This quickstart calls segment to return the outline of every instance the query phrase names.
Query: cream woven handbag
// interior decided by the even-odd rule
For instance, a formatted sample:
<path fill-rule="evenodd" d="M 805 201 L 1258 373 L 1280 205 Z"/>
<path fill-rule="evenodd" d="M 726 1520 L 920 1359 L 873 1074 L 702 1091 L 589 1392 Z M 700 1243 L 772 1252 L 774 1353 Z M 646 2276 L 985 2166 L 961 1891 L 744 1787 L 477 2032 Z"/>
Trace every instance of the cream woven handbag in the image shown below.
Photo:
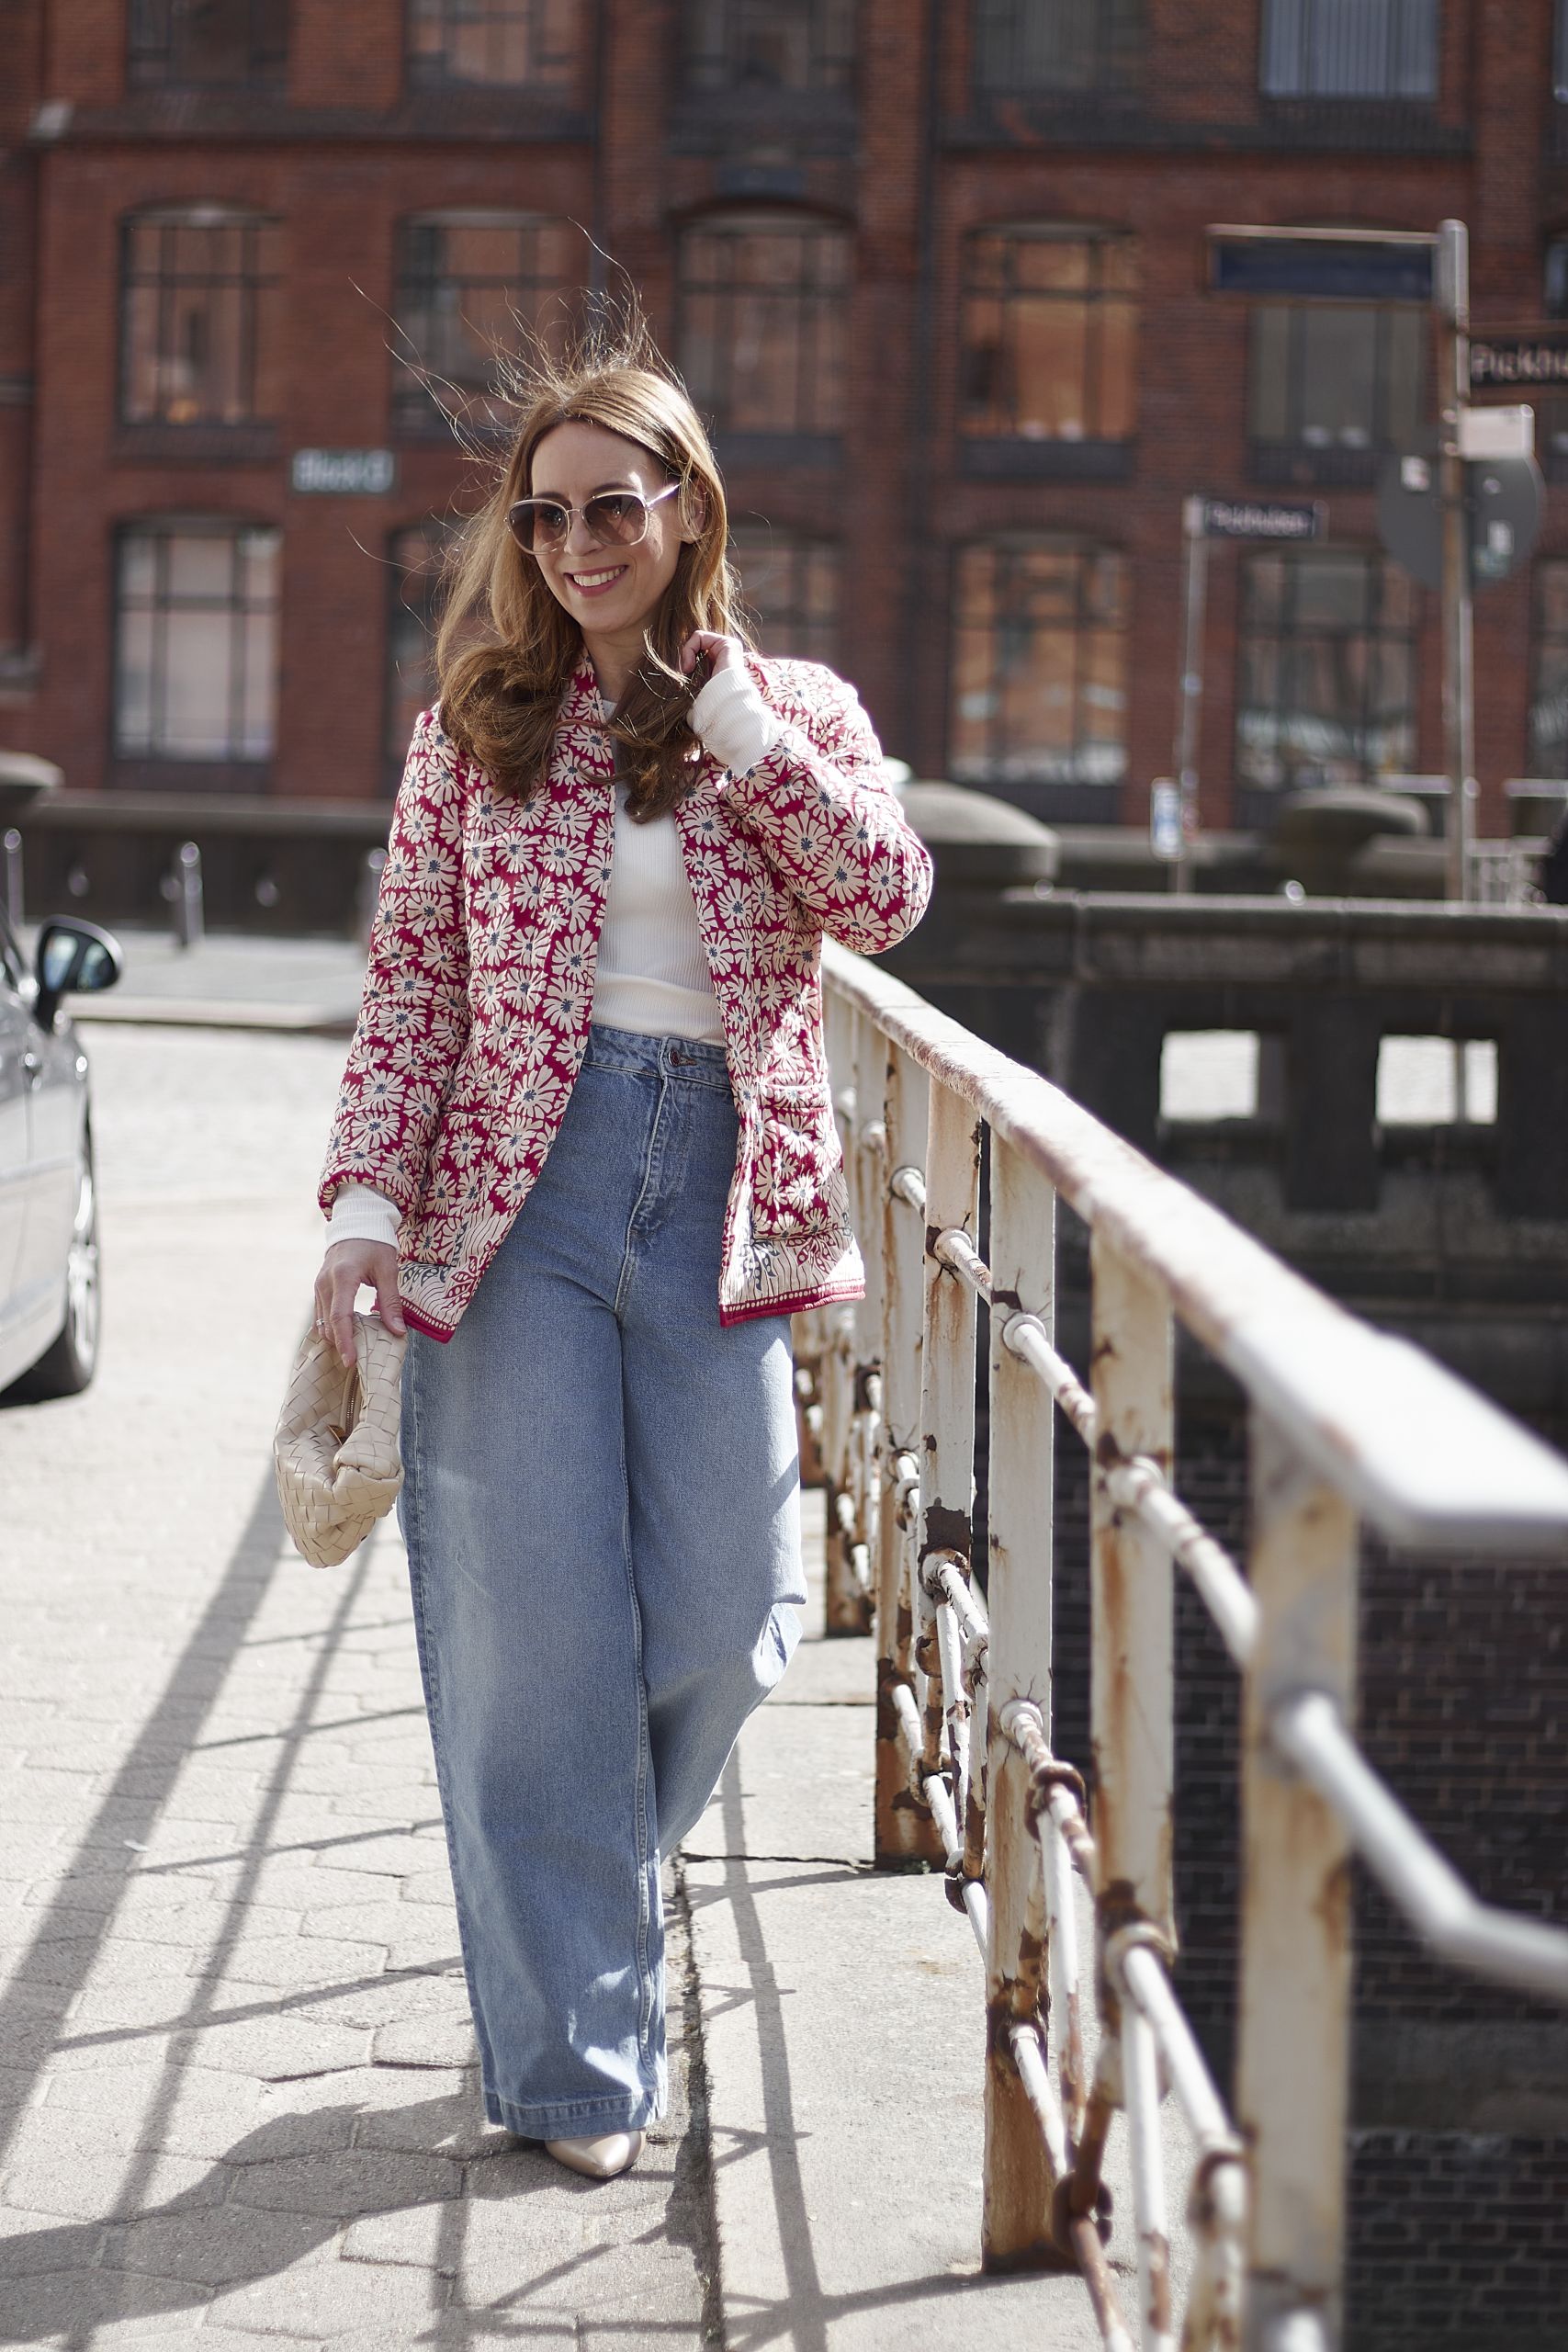
<path fill-rule="evenodd" d="M 345 1560 L 394 1503 L 403 1480 L 399 1442 L 401 1369 L 407 1338 L 390 1333 L 378 1315 L 354 1314 L 356 1364 L 348 1371 L 332 1342 L 312 1329 L 300 1342 L 273 1442 L 277 1489 L 288 1532 L 303 1556 L 314 1566 L 334 1566 Z"/>

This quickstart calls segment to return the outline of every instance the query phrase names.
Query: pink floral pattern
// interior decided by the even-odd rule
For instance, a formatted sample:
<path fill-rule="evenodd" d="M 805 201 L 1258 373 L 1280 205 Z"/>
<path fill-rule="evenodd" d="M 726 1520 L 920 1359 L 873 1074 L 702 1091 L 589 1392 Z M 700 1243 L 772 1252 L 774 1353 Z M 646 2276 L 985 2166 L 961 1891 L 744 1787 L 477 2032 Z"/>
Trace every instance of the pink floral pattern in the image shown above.
<path fill-rule="evenodd" d="M 583 668 L 566 696 L 547 783 L 525 804 L 507 797 L 457 754 L 434 710 L 417 722 L 394 813 L 362 1001 L 319 1193 L 323 1211 L 343 1183 L 374 1184 L 402 1211 L 400 1286 L 410 1322 L 448 1339 L 543 1166 L 585 1052 L 613 842 L 614 755 L 592 670 Z M 819 947 L 824 932 L 864 954 L 888 948 L 920 919 L 931 888 L 931 862 L 883 778 L 878 743 L 852 690 L 818 665 L 751 657 L 752 674 L 784 729 L 771 752 L 746 775 L 732 777 L 705 754 L 675 816 L 723 1026 L 740 1134 L 727 1216 L 718 1303 L 722 1320 L 789 1311 L 861 1294 L 863 1272 L 852 1231 L 821 1035 Z"/>

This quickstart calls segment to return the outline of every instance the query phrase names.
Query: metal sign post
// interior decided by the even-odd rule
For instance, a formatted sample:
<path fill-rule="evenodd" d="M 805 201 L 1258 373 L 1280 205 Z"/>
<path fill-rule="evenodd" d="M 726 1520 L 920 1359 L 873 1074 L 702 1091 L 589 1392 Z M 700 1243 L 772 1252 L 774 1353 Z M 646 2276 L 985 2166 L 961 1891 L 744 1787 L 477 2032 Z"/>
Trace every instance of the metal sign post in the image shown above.
<path fill-rule="evenodd" d="M 1199 733 L 1203 682 L 1203 627 L 1205 615 L 1208 541 L 1221 539 L 1299 543 L 1318 537 L 1324 527 L 1325 510 L 1320 503 L 1301 503 L 1190 495 L 1183 501 L 1182 526 L 1184 547 L 1181 652 L 1174 746 L 1175 790 L 1180 819 L 1170 846 L 1159 792 L 1171 789 L 1161 779 L 1151 812 L 1151 832 L 1156 854 L 1169 857 L 1171 890 L 1184 894 L 1193 888 L 1192 852 L 1199 833 Z"/>
<path fill-rule="evenodd" d="M 1470 387 L 1468 232 L 1464 222 L 1451 220 L 1440 223 L 1434 294 L 1438 321 L 1439 424 L 1439 487 L 1442 507 L 1442 613 L 1445 656 L 1442 697 L 1445 767 L 1449 781 L 1446 840 L 1446 889 L 1450 900 L 1464 900 L 1467 892 L 1474 820 L 1473 640 L 1470 521 L 1463 437 Z"/>

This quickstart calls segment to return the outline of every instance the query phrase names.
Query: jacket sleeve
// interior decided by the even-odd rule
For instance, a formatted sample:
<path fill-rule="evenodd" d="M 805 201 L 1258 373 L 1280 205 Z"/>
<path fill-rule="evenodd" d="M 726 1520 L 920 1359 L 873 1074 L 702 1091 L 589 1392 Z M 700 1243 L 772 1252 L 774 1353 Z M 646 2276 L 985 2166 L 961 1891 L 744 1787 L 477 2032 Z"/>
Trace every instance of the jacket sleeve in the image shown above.
<path fill-rule="evenodd" d="M 852 950 L 874 955 L 898 943 L 924 914 L 931 886 L 931 861 L 884 777 L 878 741 L 852 689 L 825 671 L 816 672 L 822 697 L 804 725 L 786 723 L 761 759 L 726 786 L 726 797 L 787 888 L 829 935 Z"/>
<path fill-rule="evenodd" d="M 417 720 L 397 799 L 370 940 L 363 999 L 344 1075 L 318 1196 L 324 1213 L 343 1184 L 374 1186 L 407 1215 L 420 1197 L 429 1152 L 449 1084 L 468 1034 L 468 953 L 461 889 L 461 785 L 455 751 L 434 711 Z"/>

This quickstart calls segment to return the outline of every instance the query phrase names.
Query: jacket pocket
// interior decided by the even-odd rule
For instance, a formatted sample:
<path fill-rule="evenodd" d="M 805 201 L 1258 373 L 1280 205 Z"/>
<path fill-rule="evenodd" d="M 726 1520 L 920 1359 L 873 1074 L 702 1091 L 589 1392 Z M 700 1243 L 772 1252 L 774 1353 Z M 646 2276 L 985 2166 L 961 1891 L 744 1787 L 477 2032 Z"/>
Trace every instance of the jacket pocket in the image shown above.
<path fill-rule="evenodd" d="M 751 1227 L 757 1236 L 795 1241 L 826 1233 L 847 1222 L 847 1197 L 836 1125 L 826 1089 L 807 1084 L 766 1089 L 759 1102 L 759 1136 L 751 1172 Z"/>

